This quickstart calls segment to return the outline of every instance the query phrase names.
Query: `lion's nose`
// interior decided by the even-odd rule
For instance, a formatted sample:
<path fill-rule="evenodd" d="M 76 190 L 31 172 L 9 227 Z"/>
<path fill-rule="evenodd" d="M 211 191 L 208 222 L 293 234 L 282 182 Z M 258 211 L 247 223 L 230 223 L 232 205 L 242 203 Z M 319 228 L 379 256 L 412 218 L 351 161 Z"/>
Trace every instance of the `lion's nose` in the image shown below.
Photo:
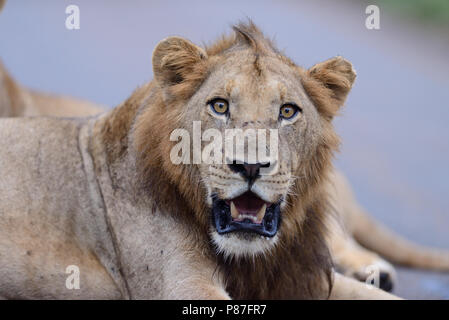
<path fill-rule="evenodd" d="M 239 164 L 235 161 L 231 164 L 229 164 L 230 169 L 234 172 L 239 173 L 247 180 L 249 181 L 253 181 L 259 177 L 260 175 L 260 168 L 263 167 L 269 167 L 271 163 L 261 163 L 249 164 L 247 163 Z"/>

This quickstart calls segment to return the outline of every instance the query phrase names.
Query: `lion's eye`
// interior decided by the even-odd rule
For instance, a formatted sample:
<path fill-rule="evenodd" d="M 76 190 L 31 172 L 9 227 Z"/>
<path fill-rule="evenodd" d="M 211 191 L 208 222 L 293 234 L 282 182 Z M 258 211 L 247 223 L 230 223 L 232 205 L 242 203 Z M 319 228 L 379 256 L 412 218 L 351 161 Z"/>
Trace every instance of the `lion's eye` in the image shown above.
<path fill-rule="evenodd" d="M 227 113 L 229 108 L 228 102 L 226 100 L 222 99 L 215 99 L 210 102 L 209 103 L 210 106 L 212 110 L 216 113 L 220 115 L 223 115 Z"/>
<path fill-rule="evenodd" d="M 290 119 L 294 118 L 298 113 L 300 110 L 301 109 L 297 106 L 292 104 L 284 104 L 280 109 L 280 118 L 289 120 Z"/>

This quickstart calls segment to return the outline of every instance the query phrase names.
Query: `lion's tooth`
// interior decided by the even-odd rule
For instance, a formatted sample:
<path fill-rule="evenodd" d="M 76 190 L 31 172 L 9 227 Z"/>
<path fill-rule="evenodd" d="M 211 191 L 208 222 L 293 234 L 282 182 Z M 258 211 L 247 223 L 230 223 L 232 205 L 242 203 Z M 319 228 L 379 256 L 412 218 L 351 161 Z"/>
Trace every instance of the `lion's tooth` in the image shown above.
<path fill-rule="evenodd" d="M 267 206 L 265 203 L 261 208 L 257 214 L 257 221 L 262 221 L 262 220 L 264 217 L 266 210 Z"/>
<path fill-rule="evenodd" d="M 231 210 L 231 214 L 232 218 L 237 219 L 239 217 L 239 213 L 233 201 L 231 201 L 231 206 L 230 204 Z"/>

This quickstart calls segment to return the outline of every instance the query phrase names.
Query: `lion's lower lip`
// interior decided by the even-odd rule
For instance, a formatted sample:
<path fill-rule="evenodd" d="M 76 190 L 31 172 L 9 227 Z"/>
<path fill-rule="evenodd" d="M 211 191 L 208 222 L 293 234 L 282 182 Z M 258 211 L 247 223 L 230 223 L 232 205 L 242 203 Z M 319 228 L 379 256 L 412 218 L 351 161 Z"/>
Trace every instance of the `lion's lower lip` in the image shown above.
<path fill-rule="evenodd" d="M 212 211 L 213 223 L 216 229 L 219 234 L 224 234 L 232 232 L 249 232 L 256 233 L 263 236 L 272 237 L 277 233 L 280 221 L 280 203 L 270 204 L 268 206 L 265 204 L 261 205 L 265 208 L 265 214 L 263 215 L 263 219 L 255 221 L 255 217 L 251 211 L 246 212 L 238 217 L 244 217 L 241 219 L 232 217 L 231 212 L 231 205 L 234 205 L 232 200 L 223 200 L 213 195 L 213 202 Z M 242 205 L 240 203 L 240 209 L 245 211 L 245 208 L 242 209 Z"/>

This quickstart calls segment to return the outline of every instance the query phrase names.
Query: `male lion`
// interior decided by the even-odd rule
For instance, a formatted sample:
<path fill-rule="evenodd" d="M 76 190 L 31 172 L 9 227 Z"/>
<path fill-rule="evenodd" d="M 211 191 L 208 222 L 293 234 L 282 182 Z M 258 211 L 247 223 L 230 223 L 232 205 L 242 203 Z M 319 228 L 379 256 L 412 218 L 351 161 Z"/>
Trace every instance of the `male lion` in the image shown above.
<path fill-rule="evenodd" d="M 332 169 L 326 188 L 328 193 L 329 210 L 332 210 L 332 214 L 327 214 L 325 223 L 327 227 L 326 238 L 335 264 L 338 270 L 348 276 L 364 281 L 370 276 L 369 272 L 377 268 L 380 276 L 379 284 L 382 289 L 389 291 L 393 288 L 393 284 L 396 276 L 393 266 L 381 258 L 377 253 L 387 258 L 389 261 L 408 266 L 443 271 L 449 271 L 449 253 L 439 250 L 425 248 L 411 243 L 397 236 L 367 216 L 352 194 L 350 186 L 343 175 L 338 170 Z M 103 106 L 78 99 L 36 92 L 23 87 L 16 83 L 0 62 L 0 117 L 41 116 L 50 116 L 69 117 L 94 115 L 104 110 Z M 0 11 L 5 1 L 0 0 Z M 374 251 L 368 251 L 365 247 Z M 308 89 L 313 91 L 313 87 Z"/>
<path fill-rule="evenodd" d="M 332 127 L 332 119 L 344 101 L 356 77 L 351 64 L 339 56 L 305 71 L 277 51 L 252 23 L 237 25 L 235 36 L 225 38 L 205 50 L 182 38 L 171 37 L 159 42 L 153 53 L 154 80 L 135 91 L 127 101 L 108 113 L 85 119 L 25 118 L 0 120 L 0 136 L 9 146 L 0 150 L 0 296 L 7 298 L 192 298 L 197 299 L 284 298 L 393 298 L 389 294 L 340 275 L 333 273 L 324 235 L 327 199 L 326 184 L 332 171 L 331 159 L 339 141 Z M 169 157 L 174 143 L 168 140 L 173 129 L 185 129 L 192 133 L 193 121 L 200 121 L 204 129 L 214 129 L 223 132 L 228 128 L 277 129 L 279 133 L 279 156 L 268 160 L 280 170 L 272 175 L 259 175 L 266 163 L 241 164 L 236 157 L 227 164 L 173 164 Z M 81 279 L 80 290 L 69 290 L 66 286 L 66 268 L 70 265 L 78 266 Z"/>
<path fill-rule="evenodd" d="M 332 213 L 327 215 L 325 223 L 327 227 L 326 237 L 335 266 L 341 273 L 361 281 L 366 281 L 373 269 L 378 267 L 379 275 L 379 287 L 387 291 L 392 290 L 396 276 L 393 266 L 378 255 L 386 257 L 389 261 L 408 266 L 441 271 L 449 271 L 449 253 L 439 250 L 429 249 L 409 242 L 399 237 L 369 217 L 354 197 L 350 186 L 343 174 L 334 168 L 327 184 L 329 207 Z M 43 116 L 58 116 L 63 117 L 88 116 L 100 113 L 105 107 L 96 104 L 73 98 L 47 94 L 29 90 L 16 83 L 0 62 L 0 117 Z"/>

